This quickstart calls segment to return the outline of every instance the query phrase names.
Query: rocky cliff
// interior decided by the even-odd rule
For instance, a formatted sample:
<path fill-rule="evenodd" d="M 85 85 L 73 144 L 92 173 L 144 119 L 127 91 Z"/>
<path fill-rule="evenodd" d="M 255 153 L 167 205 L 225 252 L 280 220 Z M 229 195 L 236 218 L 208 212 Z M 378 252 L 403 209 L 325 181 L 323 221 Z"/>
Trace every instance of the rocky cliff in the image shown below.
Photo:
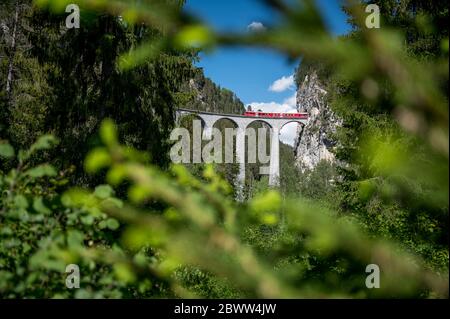
<path fill-rule="evenodd" d="M 335 158 L 331 150 L 335 143 L 331 138 L 331 134 L 336 131 L 339 121 L 330 109 L 326 101 L 326 97 L 327 93 L 321 84 L 315 72 L 311 72 L 305 76 L 298 88 L 297 93 L 297 110 L 300 112 L 305 112 L 309 113 L 309 119 L 307 124 L 303 127 L 299 126 L 297 137 L 295 143 L 295 152 L 297 164 L 302 170 L 309 169 L 313 169 L 320 161 L 325 160 L 334 162 Z"/>

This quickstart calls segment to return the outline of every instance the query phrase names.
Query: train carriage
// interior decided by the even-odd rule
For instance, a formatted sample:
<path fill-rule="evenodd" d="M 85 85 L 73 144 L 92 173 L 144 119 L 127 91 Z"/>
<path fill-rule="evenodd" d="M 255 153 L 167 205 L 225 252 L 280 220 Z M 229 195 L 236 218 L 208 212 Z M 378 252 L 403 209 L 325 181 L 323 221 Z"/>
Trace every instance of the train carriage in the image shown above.
<path fill-rule="evenodd" d="M 304 119 L 308 119 L 308 113 L 275 113 L 265 112 L 245 111 L 244 116 L 254 117 L 269 118 L 287 118 Z"/>

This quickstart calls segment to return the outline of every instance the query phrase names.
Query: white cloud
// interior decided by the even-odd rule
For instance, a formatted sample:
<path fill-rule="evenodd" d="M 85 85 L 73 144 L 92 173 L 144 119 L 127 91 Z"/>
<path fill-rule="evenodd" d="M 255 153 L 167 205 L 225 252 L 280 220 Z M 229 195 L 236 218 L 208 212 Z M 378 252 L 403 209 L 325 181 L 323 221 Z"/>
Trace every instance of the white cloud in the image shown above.
<path fill-rule="evenodd" d="M 266 28 L 261 22 L 257 22 L 255 21 L 253 22 L 247 26 L 247 30 L 253 32 L 258 32 L 265 31 L 266 29 Z"/>
<path fill-rule="evenodd" d="M 256 111 L 260 110 L 264 112 L 290 113 L 297 113 L 296 102 L 296 93 L 290 97 L 284 100 L 283 103 L 269 102 L 256 102 L 250 103 L 252 110 Z M 296 138 L 298 123 L 289 123 L 282 128 L 280 135 L 280 140 L 285 143 L 293 146 Z"/>
<path fill-rule="evenodd" d="M 254 102 L 250 104 L 252 109 L 252 110 L 257 111 L 261 110 L 263 112 L 270 112 L 285 113 L 291 111 L 292 111 L 292 107 L 289 105 L 284 103 L 282 104 L 274 102 Z"/>
<path fill-rule="evenodd" d="M 284 100 L 283 103 L 271 102 L 256 102 L 250 103 L 251 106 L 254 111 L 260 110 L 264 112 L 268 112 L 289 113 L 293 113 L 297 111 L 296 106 L 296 93 L 290 97 Z"/>
<path fill-rule="evenodd" d="M 284 103 L 290 106 L 296 110 L 297 108 L 296 103 L 297 105 L 297 94 L 295 91 L 295 94 L 294 94 L 290 97 L 285 100 Z"/>
<path fill-rule="evenodd" d="M 285 91 L 289 89 L 293 89 L 295 84 L 294 77 L 293 75 L 286 77 L 284 76 L 281 78 L 277 80 L 269 87 L 269 91 L 276 92 L 281 92 Z"/>

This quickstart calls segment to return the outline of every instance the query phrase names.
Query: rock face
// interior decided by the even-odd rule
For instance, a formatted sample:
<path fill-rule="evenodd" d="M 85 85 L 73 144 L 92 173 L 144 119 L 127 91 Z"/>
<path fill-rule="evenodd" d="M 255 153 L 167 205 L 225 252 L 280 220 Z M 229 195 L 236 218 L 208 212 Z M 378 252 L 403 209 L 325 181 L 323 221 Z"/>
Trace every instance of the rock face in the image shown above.
<path fill-rule="evenodd" d="M 305 112 L 309 113 L 309 122 L 303 127 L 299 126 L 297 137 L 295 143 L 295 153 L 297 164 L 302 171 L 315 168 L 320 161 L 324 160 L 334 162 L 335 158 L 331 150 L 335 143 L 331 140 L 330 134 L 336 131 L 339 121 L 331 111 L 329 106 L 326 101 L 327 92 L 323 89 L 315 72 L 313 72 L 305 76 L 305 77 L 297 92 L 297 108 L 298 112 Z"/>

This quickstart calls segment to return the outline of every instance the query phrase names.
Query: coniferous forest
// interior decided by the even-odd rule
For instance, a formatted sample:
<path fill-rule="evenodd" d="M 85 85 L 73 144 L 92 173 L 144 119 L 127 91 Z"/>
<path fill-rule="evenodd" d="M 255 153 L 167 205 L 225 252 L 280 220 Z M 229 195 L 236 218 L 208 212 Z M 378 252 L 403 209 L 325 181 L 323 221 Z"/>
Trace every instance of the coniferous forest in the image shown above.
<path fill-rule="evenodd" d="M 449 217 L 448 6 L 446 1 L 398 0 L 378 0 L 382 28 L 365 27 L 367 1 L 342 1 L 342 7 L 352 28 L 348 34 L 336 37 L 328 31 L 325 20 L 314 1 L 261 1 L 282 19 L 262 33 L 221 33 L 183 10 L 186 1 L 164 0 L 125 1 L 77 0 L 5 0 L 0 3 L 0 299 L 21 298 L 448 298 L 449 262 Z M 332 136 L 335 162 L 322 161 L 313 169 L 299 169 L 292 146 L 280 143 L 280 187 L 269 187 L 267 177 L 259 175 L 259 164 L 248 165 L 243 200 L 236 200 L 237 164 L 173 164 L 170 159 L 171 131 L 178 125 L 174 111 L 179 108 L 226 114 L 243 114 L 246 107 L 235 93 L 212 82 L 197 65 L 202 51 L 235 46 L 266 48 L 283 53 L 288 59 L 300 61 L 295 75 L 297 88 L 308 74 L 315 72 L 328 93 L 325 99 L 341 122 Z M 81 9 L 80 28 L 66 28 L 66 6 L 74 3 Z M 368 289 L 366 268 L 375 264 L 380 272 L 379 288 Z M 70 290 L 67 285 L 67 265 L 79 266 L 79 287 Z M 221 130 L 234 124 L 225 120 L 218 125 Z M 190 129 L 188 117 L 180 124 Z"/>

